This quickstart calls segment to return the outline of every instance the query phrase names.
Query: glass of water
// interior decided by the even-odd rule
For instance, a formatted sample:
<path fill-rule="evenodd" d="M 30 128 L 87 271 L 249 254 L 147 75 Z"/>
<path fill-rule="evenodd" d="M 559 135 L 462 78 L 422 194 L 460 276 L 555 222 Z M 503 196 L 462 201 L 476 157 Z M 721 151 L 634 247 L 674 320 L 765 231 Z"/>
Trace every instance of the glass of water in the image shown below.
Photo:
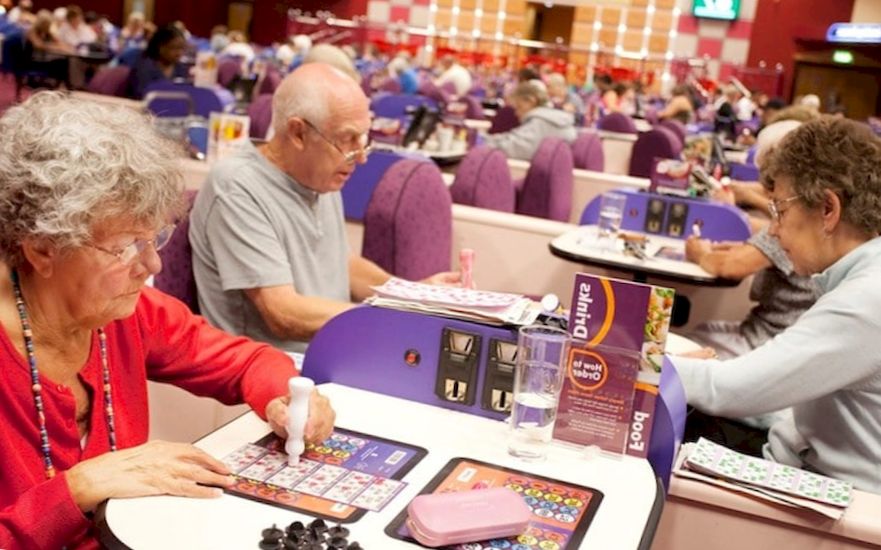
<path fill-rule="evenodd" d="M 508 450 L 511 455 L 528 460 L 540 460 L 545 458 L 547 445 L 551 439 L 556 416 L 559 397 L 571 343 L 571 335 L 558 328 L 534 325 L 521 328 L 519 332 L 515 370 L 513 400 Z"/>
<path fill-rule="evenodd" d="M 617 236 L 621 226 L 627 198 L 626 194 L 611 192 L 607 192 L 602 194 L 600 201 L 600 211 L 598 225 L 598 235 L 600 239 L 610 239 L 614 240 Z"/>

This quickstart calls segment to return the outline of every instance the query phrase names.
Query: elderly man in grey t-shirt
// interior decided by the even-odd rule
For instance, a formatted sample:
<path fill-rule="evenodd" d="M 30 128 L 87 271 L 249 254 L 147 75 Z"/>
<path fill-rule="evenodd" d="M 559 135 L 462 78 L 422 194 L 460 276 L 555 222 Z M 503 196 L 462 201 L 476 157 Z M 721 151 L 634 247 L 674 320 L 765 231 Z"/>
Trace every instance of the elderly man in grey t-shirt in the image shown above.
<path fill-rule="evenodd" d="M 358 84 L 346 74 L 326 64 L 314 63 L 301 66 L 282 81 L 273 98 L 273 137 L 268 143 L 257 146 L 247 144 L 232 156 L 215 163 L 196 200 L 191 214 L 189 235 L 193 251 L 193 263 L 201 311 L 211 323 L 227 331 L 263 341 L 290 352 L 303 352 L 309 339 L 330 319 L 371 294 L 370 286 L 383 284 L 391 276 L 372 262 L 348 250 L 340 191 L 357 164 L 366 160 L 366 136 L 371 124 L 369 102 Z M 430 277 L 426 283 L 459 284 L 459 273 L 445 272 Z"/>

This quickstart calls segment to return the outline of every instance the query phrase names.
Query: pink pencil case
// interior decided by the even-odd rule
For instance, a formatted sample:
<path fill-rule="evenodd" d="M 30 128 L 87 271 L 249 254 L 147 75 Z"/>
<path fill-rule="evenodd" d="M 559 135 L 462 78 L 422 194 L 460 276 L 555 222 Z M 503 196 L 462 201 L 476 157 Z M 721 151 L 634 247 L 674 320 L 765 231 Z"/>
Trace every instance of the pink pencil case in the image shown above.
<path fill-rule="evenodd" d="M 525 532 L 531 517 L 531 511 L 520 495 L 507 488 L 493 488 L 458 492 L 419 495 L 411 501 L 408 507 L 408 519 L 406 524 L 410 533 L 417 541 L 426 546 L 433 547 L 515 536 Z"/>

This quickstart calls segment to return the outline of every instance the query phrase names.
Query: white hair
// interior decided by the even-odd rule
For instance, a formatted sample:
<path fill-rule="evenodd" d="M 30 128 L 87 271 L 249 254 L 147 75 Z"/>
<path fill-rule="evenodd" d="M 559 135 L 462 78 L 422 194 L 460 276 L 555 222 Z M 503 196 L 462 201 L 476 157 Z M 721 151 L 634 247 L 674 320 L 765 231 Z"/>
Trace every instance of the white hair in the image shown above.
<path fill-rule="evenodd" d="M 819 97 L 815 94 L 808 94 L 802 97 L 799 104 L 803 106 L 819 110 L 821 105 L 821 101 Z"/>
<path fill-rule="evenodd" d="M 362 78 L 356 69 L 352 60 L 342 49 L 336 46 L 328 44 L 319 44 L 309 49 L 303 60 L 303 64 L 318 62 L 327 64 L 338 69 L 349 76 L 358 83 Z"/>
<path fill-rule="evenodd" d="M 298 82 L 295 70 L 283 80 L 274 94 L 272 101 L 272 129 L 274 135 L 284 136 L 287 132 L 287 121 L 294 116 L 306 120 L 321 128 L 329 114 L 328 95 L 322 83 L 306 82 Z"/>
<path fill-rule="evenodd" d="M 758 135 L 756 141 L 756 148 L 755 163 L 758 168 L 762 167 L 765 158 L 770 151 L 788 134 L 803 124 L 802 122 L 794 120 L 783 120 L 766 126 Z"/>
<path fill-rule="evenodd" d="M 310 37 L 302 34 L 298 34 L 291 38 L 291 43 L 296 50 L 302 53 L 304 53 L 312 47 L 312 41 Z"/>
<path fill-rule="evenodd" d="M 7 111 L 0 120 L 0 218 L 5 222 L 0 236 L 0 260 L 15 268 L 22 262 L 21 245 L 27 237 L 46 237 L 62 247 L 75 247 L 87 242 L 96 223 L 124 215 L 158 227 L 178 213 L 181 205 L 182 179 L 178 164 L 182 150 L 158 134 L 148 117 L 129 108 L 70 98 L 56 92 L 41 92 Z"/>

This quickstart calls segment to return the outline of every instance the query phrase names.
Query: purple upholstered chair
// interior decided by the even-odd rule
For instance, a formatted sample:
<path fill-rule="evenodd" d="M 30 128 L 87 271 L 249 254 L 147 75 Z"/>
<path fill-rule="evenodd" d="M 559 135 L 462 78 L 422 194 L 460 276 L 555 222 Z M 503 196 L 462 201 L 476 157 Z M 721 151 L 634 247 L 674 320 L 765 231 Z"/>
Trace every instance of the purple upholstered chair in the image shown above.
<path fill-rule="evenodd" d="M 545 138 L 531 160 L 529 169 L 518 192 L 516 208 L 516 213 L 567 222 L 570 214 L 573 182 L 573 160 L 571 146 L 560 138 Z"/>
<path fill-rule="evenodd" d="M 269 66 L 263 80 L 257 93 L 260 95 L 267 94 L 273 94 L 281 82 L 283 78 L 279 71 L 275 67 Z"/>
<path fill-rule="evenodd" d="M 483 108 L 479 99 L 469 94 L 458 99 L 466 104 L 465 118 L 476 120 L 485 120 L 485 116 L 483 112 Z"/>
<path fill-rule="evenodd" d="M 191 190 L 186 192 L 187 211 L 178 223 L 170 241 L 159 253 L 162 263 L 162 269 L 154 278 L 154 287 L 182 301 L 195 313 L 199 313 L 199 309 L 196 286 L 192 265 L 192 252 L 188 236 L 189 216 L 189 211 L 198 192 Z"/>
<path fill-rule="evenodd" d="M 505 212 L 514 212 L 515 204 L 515 191 L 506 157 L 500 150 L 483 145 L 471 150 L 464 158 L 457 169 L 454 182 L 450 189 L 453 202 L 461 204 Z"/>
<path fill-rule="evenodd" d="M 418 94 L 429 98 L 439 104 L 445 104 L 452 100 L 451 94 L 434 84 L 433 80 L 427 79 L 420 83 Z"/>
<path fill-rule="evenodd" d="M 684 145 L 686 140 L 687 130 L 685 126 L 681 121 L 674 119 L 666 119 L 659 122 L 658 125 L 666 128 L 670 130 L 678 137 L 680 142 Z"/>
<path fill-rule="evenodd" d="M 115 67 L 100 69 L 93 77 L 89 83 L 88 90 L 93 93 L 121 97 L 125 96 L 127 80 L 131 71 L 130 67 L 120 65 Z"/>
<path fill-rule="evenodd" d="M 590 132 L 581 132 L 572 144 L 573 162 L 575 168 L 590 170 L 600 172 L 604 171 L 604 153 L 601 140 L 597 134 Z"/>
<path fill-rule="evenodd" d="M 362 255 L 396 276 L 413 280 L 419 280 L 438 272 L 449 270 L 452 244 L 452 205 L 450 195 L 435 164 L 410 159 L 395 162 L 386 172 L 373 193 L 365 216 Z"/>
<path fill-rule="evenodd" d="M 250 118 L 250 137 L 258 139 L 265 139 L 271 123 L 272 111 L 272 94 L 261 94 L 255 98 L 247 108 L 247 113 Z"/>
<path fill-rule="evenodd" d="M 662 126 L 657 126 L 651 130 L 640 134 L 633 146 L 630 162 L 629 171 L 629 176 L 649 178 L 654 158 L 669 158 L 676 159 L 680 157 L 683 146 L 678 137 L 670 130 Z"/>
<path fill-rule="evenodd" d="M 637 134 L 638 131 L 632 118 L 622 113 L 614 112 L 606 115 L 599 120 L 598 125 L 598 129 L 613 132 L 622 133 Z"/>
<path fill-rule="evenodd" d="M 228 87 L 235 77 L 241 74 L 242 64 L 241 58 L 237 57 L 229 57 L 221 59 L 218 63 L 218 84 L 224 87 Z"/>
<path fill-rule="evenodd" d="M 513 108 L 509 106 L 505 106 L 498 109 L 495 116 L 492 118 L 491 127 L 488 132 L 491 134 L 507 132 L 520 125 L 520 122 Z"/>
<path fill-rule="evenodd" d="M 397 78 L 388 78 L 379 86 L 378 90 L 384 92 L 395 94 L 401 94 L 402 90 L 401 85 Z"/>

